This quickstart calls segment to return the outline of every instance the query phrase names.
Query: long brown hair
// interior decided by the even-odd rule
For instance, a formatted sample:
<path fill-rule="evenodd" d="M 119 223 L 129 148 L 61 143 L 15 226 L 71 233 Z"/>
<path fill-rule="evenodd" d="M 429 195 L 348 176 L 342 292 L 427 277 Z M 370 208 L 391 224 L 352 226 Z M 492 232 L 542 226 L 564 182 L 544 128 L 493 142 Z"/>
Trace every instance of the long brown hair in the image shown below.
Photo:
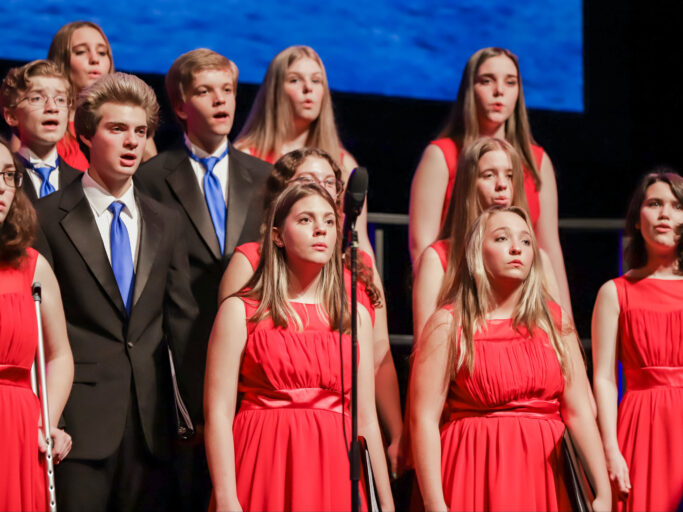
<path fill-rule="evenodd" d="M 271 205 L 267 213 L 266 231 L 261 246 L 261 256 L 256 271 L 244 288 L 235 295 L 256 300 L 260 303 L 249 321 L 257 322 L 270 317 L 275 326 L 286 327 L 292 320 L 300 331 L 304 323 L 288 301 L 288 268 L 285 248 L 276 245 L 273 236 L 273 228 L 281 228 L 294 205 L 301 199 L 314 195 L 322 197 L 334 210 L 337 235 L 333 254 L 329 261 L 323 266 L 316 294 L 318 298 L 318 305 L 323 315 L 327 316 L 331 328 L 338 326 L 342 312 L 338 299 L 340 290 L 343 285 L 341 255 L 341 236 L 338 210 L 333 199 L 325 189 L 316 183 L 303 183 L 295 181 L 287 186 Z M 343 332 L 348 332 L 350 328 L 350 321 L 348 304 L 344 304 Z"/>
<path fill-rule="evenodd" d="M 0 265 L 6 265 L 17 268 L 26 253 L 26 249 L 30 246 L 34 239 L 37 226 L 37 218 L 33 206 L 21 187 L 16 187 L 14 198 L 4 221 L 0 225 Z M 0 136 L 0 145 L 6 148 L 13 160 L 15 168 L 18 172 L 22 167 L 18 165 L 16 158 L 12 153 L 9 144 Z"/>
<path fill-rule="evenodd" d="M 631 268 L 639 268 L 645 266 L 649 260 L 645 241 L 639 228 L 640 218 L 640 211 L 649 187 L 658 182 L 666 183 L 679 203 L 683 204 L 683 178 L 672 169 L 660 168 L 647 174 L 642 178 L 633 195 L 629 205 L 625 221 L 625 234 L 630 240 L 625 248 L 624 255 L 627 265 Z M 683 224 L 676 227 L 678 238 L 676 249 L 678 267 L 675 273 L 683 275 Z"/>
<path fill-rule="evenodd" d="M 469 229 L 484 209 L 484 205 L 480 203 L 476 186 L 479 173 L 479 162 L 484 155 L 492 151 L 500 150 L 505 152 L 509 157 L 512 165 L 512 196 L 511 205 L 528 211 L 528 207 L 523 183 L 524 179 L 520 157 L 512 145 L 505 140 L 489 137 L 484 137 L 474 141 L 464 149 L 458 160 L 458 165 L 453 188 L 452 198 L 439 236 L 439 240 L 448 240 L 448 260 L 445 274 L 439 294 L 438 303 L 444 306 L 449 285 L 453 282 L 461 260 L 464 256 L 465 238 Z"/>
<path fill-rule="evenodd" d="M 342 182 L 343 178 L 342 169 L 330 155 L 322 149 L 310 147 L 297 149 L 285 154 L 274 163 L 272 171 L 266 182 L 266 190 L 264 196 L 264 211 L 266 211 L 287 186 L 306 159 L 311 157 L 325 160 L 333 170 L 338 186 L 337 191 L 338 195 L 336 199 L 337 208 L 341 208 L 341 192 L 343 187 Z M 359 259 L 358 264 L 358 278 L 370 300 L 371 304 L 376 308 L 382 306 L 381 294 L 373 282 L 374 270 Z M 345 267 L 349 265 L 350 256 L 343 259 Z M 266 224 L 261 225 L 262 230 L 266 229 Z"/>
<path fill-rule="evenodd" d="M 99 32 L 105 43 L 110 63 L 109 73 L 114 72 L 114 62 L 110 44 L 104 32 L 100 26 L 95 23 L 88 21 L 75 21 L 62 26 L 54 36 L 49 47 L 47 59 L 55 62 L 66 77 L 70 80 L 71 54 L 71 39 L 74 32 L 78 29 L 84 27 L 89 27 Z"/>
<path fill-rule="evenodd" d="M 320 113 L 317 119 L 310 124 L 306 146 L 323 149 L 336 160 L 339 159 L 343 148 L 338 135 L 326 73 L 322 60 L 314 50 L 307 46 L 292 46 L 278 53 L 270 63 L 244 126 L 237 138 L 236 143 L 238 147 L 255 149 L 256 157 L 265 158 L 272 154 L 277 158 L 286 139 L 293 129 L 293 113 L 290 101 L 286 97 L 284 86 L 287 71 L 294 62 L 302 58 L 309 58 L 317 62 L 321 69 L 323 78 L 323 95 Z"/>
<path fill-rule="evenodd" d="M 489 58 L 503 55 L 511 59 L 517 69 L 519 92 L 514 111 L 505 123 L 505 139 L 515 147 L 525 166 L 531 173 L 537 189 L 541 189 L 541 180 L 540 173 L 531 149 L 531 144 L 535 144 L 530 128 L 524 98 L 521 75 L 517 56 L 507 49 L 495 47 L 487 47 L 479 50 L 472 55 L 468 61 L 462 75 L 457 96 L 445 127 L 440 133 L 440 137 L 447 137 L 452 139 L 460 149 L 479 137 L 479 128 L 474 87 L 480 66 Z"/>
<path fill-rule="evenodd" d="M 520 299 L 512 318 L 514 329 L 525 327 L 530 334 L 537 328 L 546 332 L 565 376 L 568 372 L 569 359 L 567 345 L 561 335 L 561 326 L 557 326 L 548 304 L 548 296 L 544 288 L 542 265 L 537 244 L 528 214 L 521 208 L 495 206 L 485 211 L 475 220 L 467 234 L 465 256 L 460 262 L 455 280 L 449 283 L 447 294 L 449 304 L 453 305 L 454 316 L 458 320 L 453 322 L 449 343 L 449 364 L 453 376 L 464 367 L 471 373 L 474 369 L 475 361 L 474 334 L 485 327 L 488 313 L 495 307 L 491 282 L 482 256 L 482 246 L 485 232 L 489 219 L 504 212 L 509 212 L 517 215 L 525 221 L 531 238 L 534 255 L 530 271 L 522 286 Z"/>

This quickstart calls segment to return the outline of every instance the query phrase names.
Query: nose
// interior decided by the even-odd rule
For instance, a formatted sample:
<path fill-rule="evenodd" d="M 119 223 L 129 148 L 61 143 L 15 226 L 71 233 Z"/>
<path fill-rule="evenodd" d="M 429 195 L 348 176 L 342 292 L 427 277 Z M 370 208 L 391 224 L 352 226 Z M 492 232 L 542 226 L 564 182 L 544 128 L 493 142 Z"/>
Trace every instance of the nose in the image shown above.
<path fill-rule="evenodd" d="M 131 130 L 126 131 L 126 135 L 124 141 L 124 143 L 125 147 L 130 148 L 132 149 L 137 147 L 139 142 L 136 134 L 134 129 L 129 129 Z"/>
<path fill-rule="evenodd" d="M 494 94 L 495 96 L 499 96 L 503 95 L 504 89 L 504 84 L 502 80 L 495 80 L 494 83 Z"/>
<path fill-rule="evenodd" d="M 508 186 L 508 180 L 507 176 L 502 175 L 498 175 L 496 179 L 496 190 L 506 190 Z"/>
<path fill-rule="evenodd" d="M 327 234 L 327 227 L 324 221 L 317 221 L 315 225 L 314 235 L 318 236 Z"/>
<path fill-rule="evenodd" d="M 100 57 L 97 51 L 90 51 L 89 54 L 89 62 L 92 64 L 98 64 L 100 59 Z"/>
<path fill-rule="evenodd" d="M 521 252 L 521 244 L 519 240 L 513 237 L 512 239 L 511 237 L 511 242 L 509 252 L 514 255 L 522 253 Z"/>
<path fill-rule="evenodd" d="M 226 103 L 226 94 L 219 90 L 215 92 L 213 104 L 216 105 L 220 105 Z"/>
<path fill-rule="evenodd" d="M 44 107 L 45 111 L 54 111 L 58 110 L 58 108 L 55 97 L 53 96 L 48 96 L 46 99 Z"/>
<path fill-rule="evenodd" d="M 303 91 L 304 93 L 313 91 L 312 90 L 312 83 L 310 79 L 304 79 L 306 80 L 302 80 L 303 87 Z"/>
<path fill-rule="evenodd" d="M 670 219 L 672 214 L 673 207 L 671 203 L 667 202 L 665 202 L 660 210 L 659 214 L 659 218 L 663 218 Z"/>

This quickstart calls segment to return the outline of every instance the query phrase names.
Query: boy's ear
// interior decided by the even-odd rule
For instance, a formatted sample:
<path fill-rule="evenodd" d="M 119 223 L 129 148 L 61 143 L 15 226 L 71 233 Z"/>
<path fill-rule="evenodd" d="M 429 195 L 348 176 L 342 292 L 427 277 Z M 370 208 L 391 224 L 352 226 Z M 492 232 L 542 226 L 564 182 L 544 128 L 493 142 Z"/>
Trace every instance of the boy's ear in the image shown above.
<path fill-rule="evenodd" d="M 3 115 L 6 122 L 9 126 L 13 128 L 18 126 L 18 120 L 15 114 L 15 110 L 12 108 L 4 107 L 3 110 Z"/>
<path fill-rule="evenodd" d="M 92 144 L 91 141 L 84 136 L 83 135 L 79 135 L 79 140 L 89 148 L 92 148 Z"/>
<path fill-rule="evenodd" d="M 184 102 L 181 102 L 173 106 L 173 110 L 177 117 L 181 119 L 186 120 L 187 119 L 187 115 L 184 111 Z"/>

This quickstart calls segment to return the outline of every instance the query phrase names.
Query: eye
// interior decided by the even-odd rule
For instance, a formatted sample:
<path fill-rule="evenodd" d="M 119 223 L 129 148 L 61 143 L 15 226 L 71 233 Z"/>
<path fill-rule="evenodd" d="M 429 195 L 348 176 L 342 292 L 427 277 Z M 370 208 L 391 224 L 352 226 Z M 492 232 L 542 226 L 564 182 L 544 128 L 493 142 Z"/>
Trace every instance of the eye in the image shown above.
<path fill-rule="evenodd" d="M 138 128 L 136 131 L 137 134 L 144 137 L 147 133 L 147 131 L 146 127 L 140 127 L 142 128 Z"/>
<path fill-rule="evenodd" d="M 331 218 L 326 220 L 326 224 L 329 226 L 334 226 L 336 224 L 334 219 Z"/>
<path fill-rule="evenodd" d="M 28 102 L 32 105 L 38 105 L 44 102 L 43 97 L 42 95 L 38 94 L 32 94 L 28 96 Z"/>
<path fill-rule="evenodd" d="M 532 244 L 530 239 L 523 239 L 521 243 L 527 246 L 531 246 Z"/>
<path fill-rule="evenodd" d="M 508 79 L 506 82 L 508 86 L 516 86 L 518 85 L 518 81 L 515 79 Z"/>
<path fill-rule="evenodd" d="M 657 207 L 661 205 L 661 203 L 660 201 L 655 199 L 656 200 L 652 200 L 648 201 L 647 206 L 650 207 Z"/>
<path fill-rule="evenodd" d="M 299 223 L 303 224 L 307 224 L 310 223 L 311 220 L 309 216 L 303 216 L 299 218 Z"/>
<path fill-rule="evenodd" d="M 499 235 L 493 240 L 497 242 L 502 242 L 507 240 L 507 237 L 504 235 Z"/>
<path fill-rule="evenodd" d="M 57 106 L 64 107 L 68 105 L 68 96 L 59 95 L 54 97 L 54 100 L 57 105 Z"/>

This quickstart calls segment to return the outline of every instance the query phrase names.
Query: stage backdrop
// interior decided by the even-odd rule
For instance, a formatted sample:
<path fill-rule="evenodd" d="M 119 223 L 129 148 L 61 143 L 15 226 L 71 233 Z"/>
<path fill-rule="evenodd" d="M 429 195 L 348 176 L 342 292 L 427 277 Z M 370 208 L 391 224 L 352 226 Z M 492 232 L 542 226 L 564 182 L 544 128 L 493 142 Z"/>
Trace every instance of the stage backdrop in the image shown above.
<path fill-rule="evenodd" d="M 488 46 L 502 46 L 510 49 L 520 57 L 527 103 L 531 108 L 583 112 L 583 63 L 582 0 L 531 0 L 520 2 L 505 0 L 453 0 L 449 1 L 377 0 L 362 2 L 343 0 L 264 0 L 260 1 L 228 0 L 140 0 L 117 2 L 94 2 L 90 0 L 5 0 L 0 6 L 0 59 L 31 60 L 45 57 L 52 35 L 65 23 L 80 19 L 95 21 L 102 26 L 111 41 L 116 67 L 126 71 L 164 73 L 179 54 L 198 47 L 209 47 L 233 59 L 240 69 L 240 81 L 260 84 L 268 63 L 277 52 L 290 45 L 305 44 L 316 48 L 325 63 L 332 88 L 338 91 L 440 100 L 454 100 L 464 63 L 475 50 Z"/>

